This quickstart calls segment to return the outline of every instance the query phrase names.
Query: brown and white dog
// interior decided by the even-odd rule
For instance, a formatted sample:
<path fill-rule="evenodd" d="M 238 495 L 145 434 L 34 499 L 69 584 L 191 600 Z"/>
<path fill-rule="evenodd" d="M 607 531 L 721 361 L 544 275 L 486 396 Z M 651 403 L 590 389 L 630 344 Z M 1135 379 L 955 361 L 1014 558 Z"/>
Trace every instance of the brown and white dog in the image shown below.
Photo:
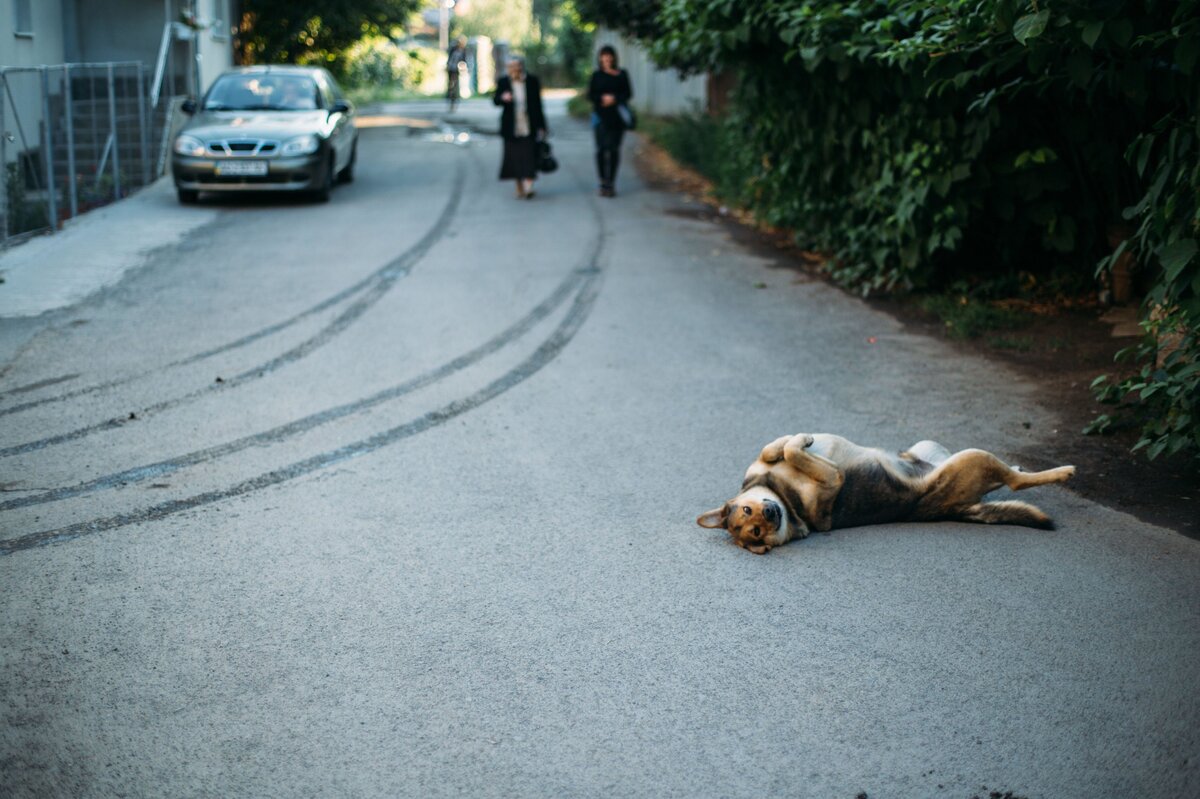
<path fill-rule="evenodd" d="M 1016 490 L 1068 480 L 1075 472 L 1075 466 L 1063 466 L 1039 472 L 1021 472 L 985 450 L 969 449 L 953 454 L 935 441 L 922 441 L 897 455 L 880 449 L 861 447 L 840 436 L 825 434 L 799 434 L 780 438 L 765 447 L 746 473 L 740 494 L 696 519 L 701 527 L 726 529 L 738 545 L 758 555 L 815 531 L 891 522 L 953 520 L 993 524 L 1014 524 L 1053 530 L 1054 522 L 1037 507 L 1021 501 L 981 501 L 984 495 L 1003 486 Z"/>

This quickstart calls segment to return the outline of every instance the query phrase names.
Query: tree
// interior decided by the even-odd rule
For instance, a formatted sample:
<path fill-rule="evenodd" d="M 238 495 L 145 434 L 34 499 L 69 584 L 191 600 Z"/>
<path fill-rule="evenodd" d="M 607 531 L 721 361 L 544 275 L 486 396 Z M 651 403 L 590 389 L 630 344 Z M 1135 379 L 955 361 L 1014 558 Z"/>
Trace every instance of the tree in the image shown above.
<path fill-rule="evenodd" d="M 634 38 L 654 39 L 664 33 L 658 18 L 663 5 L 662 0 L 576 0 L 575 4 L 581 17 L 585 20 L 598 23 Z"/>
<path fill-rule="evenodd" d="M 404 24 L 410 15 L 422 5 L 421 0 L 243 0 L 239 48 L 242 63 L 321 63 L 337 69 L 343 50 L 365 35 L 389 33 L 391 28 Z"/>
<path fill-rule="evenodd" d="M 474 0 L 471 4 L 469 13 L 456 17 L 456 28 L 462 35 L 471 36 L 484 35 L 496 41 L 506 41 L 514 48 L 523 46 L 532 37 L 534 20 L 531 0 Z"/>

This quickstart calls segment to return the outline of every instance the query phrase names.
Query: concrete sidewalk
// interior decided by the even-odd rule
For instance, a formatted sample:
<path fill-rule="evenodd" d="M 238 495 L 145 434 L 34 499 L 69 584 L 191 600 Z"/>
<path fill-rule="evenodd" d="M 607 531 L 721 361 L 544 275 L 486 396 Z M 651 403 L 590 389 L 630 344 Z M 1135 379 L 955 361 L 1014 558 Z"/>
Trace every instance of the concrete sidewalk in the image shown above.
<path fill-rule="evenodd" d="M 70 306 L 119 281 L 125 273 L 145 262 L 153 250 L 177 242 L 190 232 L 215 220 L 221 209 L 178 205 L 171 179 L 167 176 L 125 200 L 85 214 L 69 222 L 56 234 L 39 237 L 0 254 L 0 318 L 33 317 Z"/>

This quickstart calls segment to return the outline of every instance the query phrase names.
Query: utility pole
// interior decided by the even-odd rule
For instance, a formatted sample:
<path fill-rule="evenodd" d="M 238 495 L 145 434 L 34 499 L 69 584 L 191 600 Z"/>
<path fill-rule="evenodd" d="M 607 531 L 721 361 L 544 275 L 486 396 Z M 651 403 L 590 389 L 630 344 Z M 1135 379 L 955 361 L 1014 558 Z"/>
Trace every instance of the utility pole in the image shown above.
<path fill-rule="evenodd" d="M 438 0 L 439 6 L 439 46 L 443 53 L 448 52 L 449 38 L 449 24 L 450 8 L 452 4 L 452 0 Z"/>

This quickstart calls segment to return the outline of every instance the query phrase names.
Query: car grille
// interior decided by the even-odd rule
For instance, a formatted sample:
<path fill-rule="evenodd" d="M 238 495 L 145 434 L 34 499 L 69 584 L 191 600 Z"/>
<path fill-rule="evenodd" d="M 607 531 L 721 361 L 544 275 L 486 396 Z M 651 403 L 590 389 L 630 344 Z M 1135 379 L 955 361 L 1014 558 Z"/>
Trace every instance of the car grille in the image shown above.
<path fill-rule="evenodd" d="M 258 139 L 228 139 L 226 140 L 213 140 L 208 143 L 208 150 L 210 154 L 229 157 L 247 157 L 273 154 L 278 146 L 278 141 Z"/>

